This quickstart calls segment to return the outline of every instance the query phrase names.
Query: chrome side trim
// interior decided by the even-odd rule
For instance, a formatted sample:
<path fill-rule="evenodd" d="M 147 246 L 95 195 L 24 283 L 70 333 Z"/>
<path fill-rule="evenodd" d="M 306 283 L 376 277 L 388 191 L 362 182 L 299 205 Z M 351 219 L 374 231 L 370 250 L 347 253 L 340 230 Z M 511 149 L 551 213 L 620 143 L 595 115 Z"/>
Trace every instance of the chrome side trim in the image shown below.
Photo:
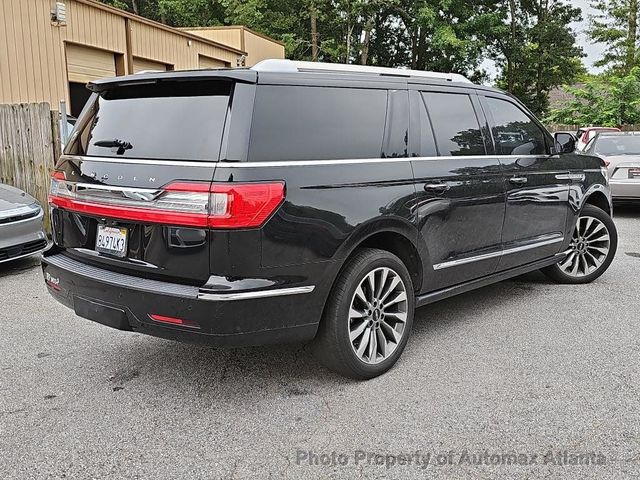
<path fill-rule="evenodd" d="M 559 236 L 557 237 L 530 244 L 499 251 L 461 259 L 444 262 L 433 265 L 433 269 L 436 270 L 458 266 L 470 263 L 503 256 L 544 246 L 564 241 L 564 236 Z"/>
<path fill-rule="evenodd" d="M 199 292 L 198 297 L 199 300 L 212 301 L 229 301 L 253 299 L 290 295 L 311 293 L 315 288 L 315 286 L 304 286 L 298 287 L 267 290 L 261 290 L 248 292 L 230 293 L 211 293 Z"/>
<path fill-rule="evenodd" d="M 140 159 L 121 159 L 109 157 L 95 157 L 63 155 L 59 161 L 72 160 L 113 163 L 182 166 L 211 167 L 219 166 L 226 168 L 284 167 L 299 166 L 343 165 L 356 164 L 413 162 L 420 161 L 449 160 L 463 160 L 493 158 L 508 159 L 539 158 L 543 155 L 504 155 L 500 156 L 492 155 L 446 156 L 410 157 L 379 158 L 363 159 L 317 160 L 283 161 L 267 161 L 241 162 L 209 161 L 158 160 Z"/>
<path fill-rule="evenodd" d="M 584 181 L 586 177 L 584 173 L 576 173 L 574 174 L 570 173 L 568 174 L 557 174 L 556 173 L 555 178 L 559 180 Z"/>

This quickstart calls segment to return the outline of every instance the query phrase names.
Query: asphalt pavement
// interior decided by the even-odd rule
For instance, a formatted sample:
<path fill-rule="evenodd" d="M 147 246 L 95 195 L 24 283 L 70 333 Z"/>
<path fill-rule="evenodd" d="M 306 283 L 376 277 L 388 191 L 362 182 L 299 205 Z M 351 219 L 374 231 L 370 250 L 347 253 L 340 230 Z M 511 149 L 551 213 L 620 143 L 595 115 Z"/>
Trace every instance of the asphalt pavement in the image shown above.
<path fill-rule="evenodd" d="M 234 349 L 212 349 L 113 330 L 80 318 L 48 296 L 36 259 L 0 264 L 0 478 L 141 478 L 145 479 L 284 478 L 640 478 L 640 207 L 617 209 L 615 220 L 621 236 L 617 256 L 607 273 L 589 286 L 555 285 L 536 272 L 418 309 L 411 339 L 400 361 L 388 374 L 367 382 L 349 381 L 321 368 L 303 345 Z"/>

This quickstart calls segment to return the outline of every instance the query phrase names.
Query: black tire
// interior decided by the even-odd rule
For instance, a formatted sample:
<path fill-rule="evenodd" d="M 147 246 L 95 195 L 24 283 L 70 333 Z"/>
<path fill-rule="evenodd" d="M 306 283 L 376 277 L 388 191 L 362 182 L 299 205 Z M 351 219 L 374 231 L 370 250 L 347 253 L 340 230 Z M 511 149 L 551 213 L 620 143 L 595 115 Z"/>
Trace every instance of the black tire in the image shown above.
<path fill-rule="evenodd" d="M 395 364 L 405 347 L 412 328 L 415 305 L 415 298 L 412 281 L 407 268 L 398 257 L 388 251 L 367 248 L 358 250 L 346 263 L 335 282 L 327 302 L 317 336 L 312 345 L 313 354 L 328 368 L 345 376 L 360 380 L 369 379 L 383 374 Z M 406 292 L 406 304 L 402 302 L 402 308 L 406 310 L 406 320 L 403 328 L 397 326 L 403 322 L 395 323 L 396 327 L 403 329 L 399 341 L 384 344 L 388 347 L 388 356 L 378 352 L 384 350 L 382 342 L 378 343 L 377 328 L 380 335 L 389 334 L 388 324 L 381 325 L 385 320 L 385 310 L 381 307 L 369 316 L 352 320 L 351 313 L 352 302 L 356 297 L 356 290 L 369 274 L 374 272 L 373 278 L 378 279 L 381 293 L 385 286 L 391 288 L 392 282 L 387 280 L 388 276 L 382 278 L 385 268 L 396 274 L 404 283 L 395 288 L 404 288 Z M 358 357 L 354 343 L 359 344 L 358 339 L 350 340 L 350 329 L 356 330 L 354 322 L 373 322 L 377 314 L 378 322 L 367 328 L 360 338 L 364 339 L 368 331 L 372 332 L 370 338 L 375 350 L 372 356 L 377 362 L 379 357 L 383 359 L 377 363 L 369 363 Z M 378 295 L 372 294 L 371 297 L 378 297 L 385 302 L 382 294 Z M 389 314 L 387 309 L 387 319 L 393 318 Z M 368 289 L 367 295 L 371 293 Z"/>
<path fill-rule="evenodd" d="M 592 205 L 588 204 L 583 207 L 578 219 L 585 217 L 592 217 L 600 221 L 606 229 L 609 236 L 609 249 L 604 260 L 595 270 L 588 274 L 579 276 L 573 276 L 565 272 L 560 266 L 564 261 L 541 270 L 546 276 L 558 283 L 567 284 L 583 284 L 591 282 L 603 274 L 608 268 L 615 256 L 618 241 L 617 230 L 613 221 L 609 215 L 601 209 Z"/>

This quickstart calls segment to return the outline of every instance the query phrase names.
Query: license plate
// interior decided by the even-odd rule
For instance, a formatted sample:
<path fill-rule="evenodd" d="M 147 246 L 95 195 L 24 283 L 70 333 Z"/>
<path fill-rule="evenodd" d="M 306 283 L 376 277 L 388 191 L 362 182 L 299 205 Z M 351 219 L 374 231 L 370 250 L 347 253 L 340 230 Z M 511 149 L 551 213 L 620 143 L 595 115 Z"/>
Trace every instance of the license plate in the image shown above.
<path fill-rule="evenodd" d="M 640 168 L 630 168 L 628 171 L 628 178 L 631 179 L 640 179 Z"/>
<path fill-rule="evenodd" d="M 114 227 L 102 225 L 98 225 L 98 229 L 96 239 L 96 243 L 95 247 L 96 251 L 120 257 L 124 257 L 127 252 L 127 228 Z"/>

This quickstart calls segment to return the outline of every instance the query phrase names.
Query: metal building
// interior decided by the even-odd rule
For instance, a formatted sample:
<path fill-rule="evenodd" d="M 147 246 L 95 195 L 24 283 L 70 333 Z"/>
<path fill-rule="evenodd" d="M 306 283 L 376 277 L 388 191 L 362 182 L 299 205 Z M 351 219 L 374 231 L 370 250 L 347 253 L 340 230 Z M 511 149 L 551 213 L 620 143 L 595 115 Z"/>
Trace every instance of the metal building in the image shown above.
<path fill-rule="evenodd" d="M 54 110 L 62 99 L 70 106 L 70 113 L 77 116 L 89 93 L 84 86 L 87 82 L 102 77 L 128 74 L 144 70 L 174 70 L 235 66 L 242 57 L 248 55 L 246 50 L 164 25 L 91 0 L 0 0 L 0 103 L 48 102 Z"/>
<path fill-rule="evenodd" d="M 219 27 L 208 27 L 186 28 L 180 30 L 182 30 L 235 48 L 247 52 L 244 65 L 250 67 L 265 59 L 285 59 L 285 47 L 283 43 L 243 26 L 221 26 Z"/>

